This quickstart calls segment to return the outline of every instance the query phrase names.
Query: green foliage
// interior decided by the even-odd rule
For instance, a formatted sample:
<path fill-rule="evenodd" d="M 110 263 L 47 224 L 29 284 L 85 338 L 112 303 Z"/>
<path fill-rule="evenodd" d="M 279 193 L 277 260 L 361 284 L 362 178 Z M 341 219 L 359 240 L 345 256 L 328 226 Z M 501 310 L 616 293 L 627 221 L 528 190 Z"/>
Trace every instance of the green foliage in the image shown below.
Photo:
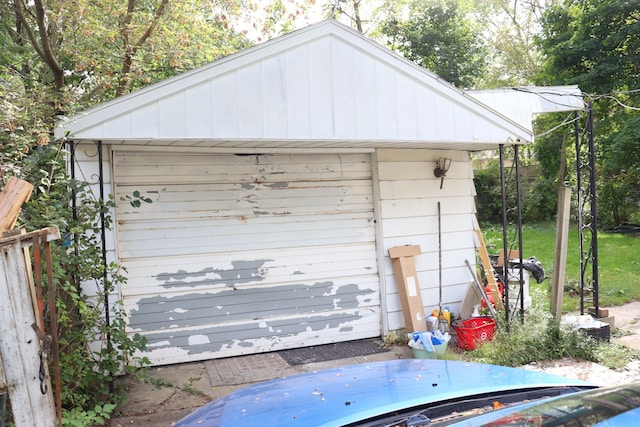
<path fill-rule="evenodd" d="M 140 194 L 142 193 L 138 192 L 137 190 L 133 192 L 131 196 L 129 195 L 122 196 L 121 199 L 123 201 L 128 201 L 132 207 L 137 208 L 141 207 L 142 203 L 152 203 L 151 199 Z"/>
<path fill-rule="evenodd" d="M 640 40 L 637 36 L 639 21 L 640 3 L 621 0 L 603 2 L 598 0 L 564 0 L 552 4 L 543 14 L 543 28 L 538 42 L 546 54 L 548 60 L 542 77 L 551 84 L 578 84 L 582 89 L 592 93 L 609 93 L 624 89 L 638 88 L 640 81 Z"/>
<path fill-rule="evenodd" d="M 408 18 L 390 17 L 384 22 L 379 31 L 388 38 L 391 48 L 400 52 L 407 58 L 428 69 L 447 81 L 461 88 L 472 88 L 476 80 L 484 73 L 486 66 L 486 50 L 480 37 L 481 29 L 472 19 L 471 15 L 461 8 L 457 0 L 446 0 L 448 1 L 410 2 Z"/>
<path fill-rule="evenodd" d="M 479 83 L 480 88 L 489 88 L 525 86 L 531 85 L 542 66 L 543 58 L 539 49 L 534 43 L 535 36 L 540 27 L 539 17 L 544 9 L 544 2 L 524 2 L 516 0 L 475 0 L 473 3 L 475 11 L 483 25 L 482 37 L 486 39 L 489 59 L 487 72 Z"/>
<path fill-rule="evenodd" d="M 135 352 L 145 348 L 145 339 L 138 335 L 130 336 L 125 333 L 125 315 L 114 289 L 127 281 L 116 263 L 104 265 L 101 248 L 99 214 L 104 212 L 106 227 L 111 225 L 109 210 L 115 207 L 114 202 L 97 200 L 90 192 L 87 185 L 69 180 L 65 172 L 64 153 L 61 146 L 48 145 L 32 149 L 22 161 L 21 173 L 23 178 L 35 184 L 35 190 L 29 202 L 24 205 L 20 224 L 28 230 L 54 226 L 59 228 L 64 240 L 61 244 L 52 245 L 53 269 L 58 317 L 58 337 L 60 350 L 61 400 L 66 411 L 71 411 L 70 420 L 81 422 L 83 416 L 94 412 L 97 420 L 110 411 L 108 405 L 101 406 L 104 402 L 117 403 L 121 395 L 112 393 L 111 384 L 116 374 L 148 364 L 148 360 L 134 357 Z M 90 283 L 96 288 L 95 295 L 86 294 L 83 287 Z M 105 305 L 109 296 L 110 321 L 106 322 Z M 76 210 L 70 209 L 73 192 L 77 197 Z"/>
<path fill-rule="evenodd" d="M 524 187 L 522 216 L 524 221 L 533 222 L 547 221 L 555 218 L 557 213 L 557 202 L 558 192 L 555 179 L 539 178 L 534 180 L 526 181 Z"/>
<path fill-rule="evenodd" d="M 621 171 L 613 177 L 609 179 L 603 179 L 599 181 L 598 202 L 599 211 L 601 212 L 599 224 L 602 226 L 616 226 L 630 221 L 633 213 L 638 211 L 638 204 L 640 200 L 640 177 L 636 174 Z"/>
<path fill-rule="evenodd" d="M 383 345 L 386 349 L 394 345 L 406 345 L 409 339 L 407 334 L 406 329 L 402 328 L 402 329 L 391 331 L 384 335 L 383 340 Z"/>
<path fill-rule="evenodd" d="M 502 195 L 499 169 L 499 165 L 497 161 L 493 161 L 487 166 L 474 171 L 474 183 L 477 195 L 476 198 L 477 214 L 480 222 L 491 222 L 498 223 L 502 222 Z"/>
<path fill-rule="evenodd" d="M 598 205 L 600 219 L 607 225 L 618 225 L 632 217 L 637 210 L 640 176 L 640 112 L 637 107 L 640 101 L 640 38 L 636 36 L 640 27 L 640 3 L 621 0 L 608 1 L 592 0 L 564 0 L 552 4 L 544 13 L 542 30 L 537 43 L 546 55 L 546 63 L 537 80 L 538 84 L 555 85 L 576 84 L 589 95 L 593 103 L 596 152 L 596 161 L 598 197 L 602 200 Z M 548 145 L 546 159 L 553 161 L 553 152 Z"/>
<path fill-rule="evenodd" d="M 75 427 L 100 426 L 105 425 L 105 421 L 109 420 L 116 406 L 113 404 L 105 404 L 103 405 L 97 405 L 86 411 L 79 408 L 75 408 L 66 412 L 63 418 L 62 426 Z"/>
<path fill-rule="evenodd" d="M 581 332 L 563 325 L 553 319 L 549 313 L 538 309 L 532 309 L 525 317 L 525 322 L 513 321 L 508 330 L 503 322 L 500 329 L 496 330 L 493 341 L 477 348 L 470 353 L 470 357 L 476 361 L 506 366 L 521 366 L 536 361 L 565 358 L 575 358 L 590 361 L 599 361 L 597 355 L 598 342 Z"/>
<path fill-rule="evenodd" d="M 503 317 L 498 318 L 502 328 L 496 330 L 493 340 L 464 355 L 470 359 L 477 362 L 516 367 L 539 361 L 567 358 L 596 362 L 612 369 L 622 369 L 631 361 L 638 358 L 638 354 L 632 350 L 616 344 L 593 338 L 582 331 L 559 323 L 552 318 L 544 304 L 534 298 L 533 307 L 525 314 L 524 322 L 514 319 L 507 330 Z"/>
<path fill-rule="evenodd" d="M 598 232 L 599 303 L 600 307 L 615 306 L 634 301 L 640 301 L 640 278 L 637 273 L 640 268 L 640 247 L 637 236 Z M 556 228 L 554 222 L 523 225 L 523 258 L 534 256 L 542 263 L 549 278 L 554 268 L 554 257 Z M 579 306 L 579 297 L 576 291 L 580 284 L 579 239 L 577 224 L 571 223 L 569 232 L 563 312 L 576 311 Z M 502 229 L 501 225 L 482 224 L 482 228 L 489 251 L 496 254 L 501 249 Z M 549 279 L 540 284 L 531 282 L 532 296 L 537 289 L 548 293 Z M 510 234 L 508 238 L 511 242 L 515 241 L 515 236 Z"/>
<path fill-rule="evenodd" d="M 535 175 L 531 178 L 524 177 L 520 183 L 522 221 L 538 222 L 552 219 L 556 216 L 557 196 L 557 190 L 555 180 L 537 177 Z M 476 203 L 479 222 L 502 223 L 502 195 L 499 166 L 498 161 L 493 161 L 481 169 L 474 171 L 474 183 L 476 190 Z M 505 167 L 505 183 L 508 213 L 507 220 L 513 223 L 516 218 L 515 214 L 516 198 L 517 191 L 512 169 Z M 536 166 L 530 166 L 530 170 L 536 170 Z"/>

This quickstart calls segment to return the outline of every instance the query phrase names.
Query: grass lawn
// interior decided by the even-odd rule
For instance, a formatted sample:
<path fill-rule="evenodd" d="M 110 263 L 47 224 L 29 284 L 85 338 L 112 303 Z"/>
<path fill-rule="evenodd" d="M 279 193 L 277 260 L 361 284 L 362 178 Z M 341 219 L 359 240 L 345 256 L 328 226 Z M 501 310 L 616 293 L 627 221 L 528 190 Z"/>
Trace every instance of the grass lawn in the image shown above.
<path fill-rule="evenodd" d="M 620 305 L 632 301 L 640 301 L 640 237 L 598 231 L 598 260 L 599 306 L 604 307 Z M 556 227 L 555 222 L 523 225 L 522 236 L 522 258 L 534 256 L 541 262 L 547 274 L 547 278 L 541 284 L 537 284 L 532 276 L 530 284 L 531 291 L 540 290 L 549 291 L 553 269 Z M 572 224 L 569 234 L 569 242 L 567 254 L 567 267 L 563 311 L 568 312 L 579 310 L 579 297 L 570 295 L 567 289 L 579 289 L 580 273 L 579 235 L 576 224 Z M 502 225 L 483 224 L 482 229 L 489 253 L 497 255 L 502 247 Z M 516 238 L 511 230 L 509 237 L 509 243 Z"/>

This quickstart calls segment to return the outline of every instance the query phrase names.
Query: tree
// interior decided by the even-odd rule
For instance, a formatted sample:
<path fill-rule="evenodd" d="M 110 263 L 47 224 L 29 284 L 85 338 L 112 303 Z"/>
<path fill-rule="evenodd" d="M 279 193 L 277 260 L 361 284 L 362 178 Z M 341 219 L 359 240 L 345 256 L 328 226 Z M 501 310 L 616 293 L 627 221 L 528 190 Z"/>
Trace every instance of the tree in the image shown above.
<path fill-rule="evenodd" d="M 592 99 L 595 119 L 595 137 L 597 157 L 599 209 L 602 222 L 615 225 L 630 219 L 633 205 L 639 201 L 640 158 L 634 154 L 640 151 L 640 134 L 637 130 L 640 122 L 640 112 L 636 106 L 640 105 L 640 39 L 637 34 L 640 27 L 640 3 L 635 1 L 616 0 L 604 2 L 596 0 L 564 0 L 551 5 L 543 15 L 543 29 L 537 42 L 547 57 L 545 65 L 537 80 L 539 84 L 553 85 L 564 84 L 577 84 Z"/>
<path fill-rule="evenodd" d="M 531 85 L 542 67 L 542 56 L 539 49 L 535 43 L 535 37 L 541 29 L 541 16 L 545 9 L 545 1 L 539 0 L 484 0 L 474 2 L 479 18 L 484 28 L 482 34 L 485 39 L 489 53 L 489 57 L 487 73 L 479 84 L 483 88 L 489 88 Z"/>
<path fill-rule="evenodd" d="M 361 8 L 362 0 L 332 0 L 327 3 L 324 8 L 326 17 L 337 19 L 344 16 L 351 21 L 353 27 L 361 33 L 364 33 L 363 24 L 360 8 Z"/>
<path fill-rule="evenodd" d="M 408 17 L 392 16 L 381 25 L 381 33 L 386 37 L 391 48 L 400 52 L 407 58 L 432 71 L 447 81 L 461 88 L 471 88 L 483 74 L 486 68 L 486 50 L 480 35 L 480 29 L 472 18 L 471 13 L 461 8 L 457 0 L 429 1 L 413 1 L 408 8 Z"/>
<path fill-rule="evenodd" d="M 63 245 L 56 246 L 54 255 L 57 265 L 53 272 L 56 285 L 56 304 L 60 316 L 58 333 L 61 346 L 62 398 L 67 421 L 74 425 L 83 425 L 79 420 L 88 421 L 81 412 L 105 403 L 117 401 L 118 395 L 111 392 L 109 383 L 125 362 L 144 346 L 144 339 L 126 334 L 123 311 L 117 301 L 110 300 L 111 322 L 105 322 L 103 296 L 126 279 L 116 263 L 103 264 L 99 241 L 100 231 L 99 215 L 114 207 L 112 200 L 97 200 L 87 186 L 70 179 L 66 170 L 64 141 L 52 141 L 53 127 L 58 114 L 68 115 L 232 53 L 251 44 L 249 33 L 261 34 L 288 28 L 297 16 L 283 0 L 274 0 L 268 3 L 238 0 L 79 0 L 9 0 L 0 4 L 0 187 L 11 176 L 18 176 L 34 184 L 35 189 L 30 201 L 23 208 L 20 225 L 28 230 L 57 225 L 65 237 Z M 95 282 L 98 295 L 86 295 L 79 283 Z M 245 17 L 264 16 L 264 20 L 257 29 L 245 24 Z M 88 351 L 90 344 L 103 341 L 106 335 L 110 344 L 95 353 Z M 76 206 L 71 203 L 71 194 L 79 195 Z"/>

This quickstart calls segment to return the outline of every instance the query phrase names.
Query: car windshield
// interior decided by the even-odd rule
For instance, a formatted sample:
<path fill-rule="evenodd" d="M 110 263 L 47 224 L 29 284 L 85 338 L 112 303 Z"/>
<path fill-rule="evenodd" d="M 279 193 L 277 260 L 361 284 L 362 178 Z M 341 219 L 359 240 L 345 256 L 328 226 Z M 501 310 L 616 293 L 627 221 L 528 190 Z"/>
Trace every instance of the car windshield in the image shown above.
<path fill-rule="evenodd" d="M 467 396 L 462 399 L 456 399 L 428 404 L 425 408 L 409 408 L 405 410 L 354 423 L 344 427 L 439 427 L 443 427 L 461 420 L 474 417 L 498 409 L 532 401 L 574 393 L 592 387 L 587 386 L 583 387 L 546 387 L 518 390 L 502 391 L 474 396 Z"/>
<path fill-rule="evenodd" d="M 481 425 L 482 427 L 588 427 L 609 419 L 633 409 L 640 407 L 640 385 L 618 387 L 567 396 L 533 406 L 501 418 Z"/>

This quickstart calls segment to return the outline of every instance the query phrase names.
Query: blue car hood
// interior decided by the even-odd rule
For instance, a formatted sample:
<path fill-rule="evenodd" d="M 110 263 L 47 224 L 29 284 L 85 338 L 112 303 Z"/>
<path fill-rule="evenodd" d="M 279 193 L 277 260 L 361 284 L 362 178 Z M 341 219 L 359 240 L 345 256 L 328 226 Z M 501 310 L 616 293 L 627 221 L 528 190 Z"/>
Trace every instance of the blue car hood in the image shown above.
<path fill-rule="evenodd" d="M 498 366 L 455 361 L 420 359 L 397 360 L 348 366 L 306 373 L 252 385 L 206 405 L 177 423 L 178 427 L 247 426 L 339 426 L 397 410 L 465 396 L 478 395 L 498 391 L 551 386 L 583 386 L 589 383 L 532 371 Z"/>

